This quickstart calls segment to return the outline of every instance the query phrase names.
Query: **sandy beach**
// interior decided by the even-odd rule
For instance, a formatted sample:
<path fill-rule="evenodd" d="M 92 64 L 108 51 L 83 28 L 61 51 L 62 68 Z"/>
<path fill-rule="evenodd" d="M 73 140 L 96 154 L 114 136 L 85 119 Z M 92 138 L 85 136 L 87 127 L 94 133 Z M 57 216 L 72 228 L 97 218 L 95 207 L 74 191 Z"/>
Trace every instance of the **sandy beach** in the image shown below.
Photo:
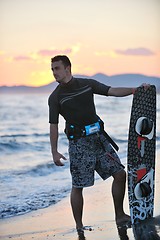
<path fill-rule="evenodd" d="M 156 171 L 155 205 L 154 218 L 148 222 L 144 223 L 142 227 L 138 229 L 126 228 L 117 229 L 114 219 L 114 212 L 111 191 L 111 186 L 112 180 L 111 178 L 104 182 L 98 180 L 94 187 L 88 188 L 84 190 L 85 201 L 84 212 L 84 225 L 92 227 L 92 231 L 85 230 L 85 240 L 101 240 L 136 239 L 140 240 L 155 239 L 160 239 L 160 207 L 159 203 L 160 195 L 160 158 L 157 158 Z M 78 239 L 72 214 L 69 201 L 69 196 L 58 203 L 47 208 L 36 211 L 23 215 L 0 220 L 0 239 L 7 240 L 5 239 L 20 240 L 54 240 L 58 240 L 62 239 L 67 240 L 74 240 Z M 124 205 L 127 214 L 129 214 L 128 199 L 127 193 L 126 192 Z"/>
<path fill-rule="evenodd" d="M 15 239 L 19 240 L 24 239 L 64 239 L 77 239 L 77 235 L 74 229 L 74 223 L 71 211 L 68 197 L 57 204 L 46 209 L 41 210 L 27 214 L 22 216 L 16 217 L 10 219 L 2 220 L 0 226 L 1 235 L 1 239 Z M 93 231 L 86 231 L 85 235 L 87 239 L 106 239 L 106 237 L 109 239 L 118 239 L 118 233 L 114 219 L 114 212 L 112 200 L 109 188 L 111 187 L 111 181 L 109 180 L 106 182 L 102 182 L 91 188 L 85 189 L 84 193 L 85 197 L 84 222 L 84 224 L 92 227 Z"/>

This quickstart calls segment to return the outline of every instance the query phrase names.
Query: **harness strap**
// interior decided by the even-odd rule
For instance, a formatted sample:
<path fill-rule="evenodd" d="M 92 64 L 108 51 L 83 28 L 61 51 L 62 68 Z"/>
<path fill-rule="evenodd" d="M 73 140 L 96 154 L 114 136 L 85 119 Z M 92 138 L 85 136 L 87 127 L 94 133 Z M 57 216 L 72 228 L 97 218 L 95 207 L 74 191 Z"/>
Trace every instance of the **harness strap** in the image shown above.
<path fill-rule="evenodd" d="M 109 142 L 115 149 L 117 152 L 119 149 L 118 145 L 114 142 L 114 141 L 107 133 L 103 128 L 102 132 L 103 134 Z"/>

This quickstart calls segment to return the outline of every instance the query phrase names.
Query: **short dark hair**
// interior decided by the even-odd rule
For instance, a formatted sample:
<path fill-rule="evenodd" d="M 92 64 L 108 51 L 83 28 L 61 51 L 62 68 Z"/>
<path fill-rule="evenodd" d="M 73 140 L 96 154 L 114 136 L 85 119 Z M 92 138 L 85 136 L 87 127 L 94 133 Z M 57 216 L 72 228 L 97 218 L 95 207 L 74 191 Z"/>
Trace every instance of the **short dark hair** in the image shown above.
<path fill-rule="evenodd" d="M 63 61 L 62 62 L 64 66 L 65 67 L 66 67 L 70 66 L 71 68 L 71 63 L 69 59 L 66 55 L 58 55 L 52 58 L 51 59 L 51 63 L 59 61 Z"/>

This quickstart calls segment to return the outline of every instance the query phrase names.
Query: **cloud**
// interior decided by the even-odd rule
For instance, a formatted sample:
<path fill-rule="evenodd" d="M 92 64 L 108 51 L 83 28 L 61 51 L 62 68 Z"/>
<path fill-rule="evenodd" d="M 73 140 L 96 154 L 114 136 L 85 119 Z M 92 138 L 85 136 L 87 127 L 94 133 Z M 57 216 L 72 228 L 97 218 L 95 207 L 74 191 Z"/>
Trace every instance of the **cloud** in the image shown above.
<path fill-rule="evenodd" d="M 18 55 L 20 56 L 15 56 L 13 59 L 13 60 L 18 61 L 25 61 L 32 60 L 32 58 L 26 55 Z"/>
<path fill-rule="evenodd" d="M 78 43 L 70 47 L 63 49 L 49 48 L 51 49 L 42 49 L 36 52 L 32 52 L 27 54 L 19 55 L 12 57 L 11 56 L 11 61 L 35 61 L 39 63 L 43 62 L 48 63 L 48 62 L 50 59 L 52 57 L 56 55 L 62 54 L 67 55 L 74 55 L 78 53 L 80 51 L 81 45 L 82 44 Z M 1 50 L 0 55 L 2 55 L 2 51 Z"/>
<path fill-rule="evenodd" d="M 115 50 L 116 53 L 121 55 L 132 56 L 150 56 L 155 55 L 155 53 L 149 49 L 141 47 L 137 48 L 129 48 L 125 50 Z"/>
<path fill-rule="evenodd" d="M 58 49 L 52 49 L 54 50 L 47 49 L 43 49 L 39 51 L 38 50 L 38 55 L 45 57 L 52 56 L 59 54 L 68 54 L 72 53 L 72 49 L 70 48 L 62 50 Z"/>
<path fill-rule="evenodd" d="M 72 49 L 68 49 L 70 48 L 63 50 L 53 49 L 55 50 L 45 49 L 39 50 L 38 52 L 34 52 L 24 55 L 18 55 L 12 58 L 13 61 L 29 61 L 33 60 L 31 61 L 43 62 L 47 61 L 49 57 L 59 54 L 70 54 L 72 51 Z"/>
<path fill-rule="evenodd" d="M 81 43 L 78 43 L 68 48 L 64 49 L 43 49 L 38 51 L 37 53 L 39 56 L 48 57 L 54 56 L 60 54 L 75 54 L 79 52 L 81 47 Z"/>
<path fill-rule="evenodd" d="M 25 61 L 36 60 L 40 60 L 43 56 L 43 58 L 46 57 L 46 58 L 49 57 L 59 54 L 70 54 L 72 51 L 73 50 L 69 48 L 67 49 L 62 50 L 58 49 L 52 49 L 54 50 L 48 49 L 44 49 L 38 51 L 38 52 L 27 54 L 29 55 L 20 55 L 13 57 L 13 60 L 16 61 Z"/>

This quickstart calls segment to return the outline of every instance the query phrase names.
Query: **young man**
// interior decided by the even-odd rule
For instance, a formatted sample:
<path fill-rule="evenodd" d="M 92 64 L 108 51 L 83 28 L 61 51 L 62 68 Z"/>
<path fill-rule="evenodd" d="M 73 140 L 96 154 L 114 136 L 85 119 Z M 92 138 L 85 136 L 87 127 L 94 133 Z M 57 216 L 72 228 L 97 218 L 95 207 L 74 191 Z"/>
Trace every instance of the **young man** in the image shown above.
<path fill-rule="evenodd" d="M 66 127 L 65 131 L 69 140 L 69 146 L 70 168 L 72 179 L 71 204 L 74 218 L 76 223 L 77 232 L 83 231 L 82 212 L 83 214 L 83 194 L 82 192 L 84 187 L 92 186 L 94 183 L 94 171 L 96 171 L 102 178 L 104 180 L 111 176 L 113 177 L 112 192 L 115 211 L 115 219 L 117 224 L 130 221 L 130 217 L 124 213 L 123 207 L 123 203 L 125 191 L 126 173 L 122 164 L 113 147 L 117 148 L 116 144 L 110 138 L 103 129 L 103 121 L 97 116 L 93 98 L 93 94 L 98 94 L 107 96 L 124 97 L 132 94 L 135 89 L 129 88 L 114 88 L 103 84 L 91 79 L 73 78 L 71 71 L 71 63 L 68 57 L 63 55 L 58 55 L 51 59 L 51 67 L 54 76 L 59 85 L 52 93 L 49 98 L 49 109 L 50 137 L 51 147 L 54 163 L 58 166 L 63 166 L 61 160 L 66 158 L 60 153 L 59 153 L 57 148 L 58 142 L 58 123 L 59 113 L 63 116 L 66 121 Z"/>

